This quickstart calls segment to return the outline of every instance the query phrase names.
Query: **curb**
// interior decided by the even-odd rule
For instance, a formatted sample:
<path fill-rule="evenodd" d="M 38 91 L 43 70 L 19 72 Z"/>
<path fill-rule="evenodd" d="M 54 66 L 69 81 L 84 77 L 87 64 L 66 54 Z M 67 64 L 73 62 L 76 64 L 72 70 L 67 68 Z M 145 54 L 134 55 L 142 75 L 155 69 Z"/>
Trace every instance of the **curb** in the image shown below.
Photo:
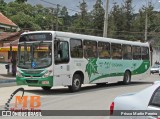
<path fill-rule="evenodd" d="M 0 80 L 0 84 L 3 83 L 12 83 L 17 81 L 14 79 L 8 79 L 6 80 Z"/>

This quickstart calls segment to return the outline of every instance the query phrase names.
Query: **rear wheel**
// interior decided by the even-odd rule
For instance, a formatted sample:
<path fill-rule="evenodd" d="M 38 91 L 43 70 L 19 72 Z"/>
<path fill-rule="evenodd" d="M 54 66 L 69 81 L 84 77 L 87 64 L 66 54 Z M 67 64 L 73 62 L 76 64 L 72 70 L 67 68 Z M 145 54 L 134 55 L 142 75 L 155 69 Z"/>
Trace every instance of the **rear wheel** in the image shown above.
<path fill-rule="evenodd" d="M 52 87 L 46 86 L 42 86 L 42 89 L 45 91 L 49 91 L 51 88 Z"/>
<path fill-rule="evenodd" d="M 123 82 L 123 84 L 128 85 L 126 84 L 130 84 L 131 80 L 131 75 L 129 71 L 126 71 L 124 75 Z"/>
<path fill-rule="evenodd" d="M 82 78 L 81 77 L 79 74 L 74 74 L 72 81 L 72 85 L 68 87 L 71 92 L 75 92 L 80 90 L 82 82 Z"/>

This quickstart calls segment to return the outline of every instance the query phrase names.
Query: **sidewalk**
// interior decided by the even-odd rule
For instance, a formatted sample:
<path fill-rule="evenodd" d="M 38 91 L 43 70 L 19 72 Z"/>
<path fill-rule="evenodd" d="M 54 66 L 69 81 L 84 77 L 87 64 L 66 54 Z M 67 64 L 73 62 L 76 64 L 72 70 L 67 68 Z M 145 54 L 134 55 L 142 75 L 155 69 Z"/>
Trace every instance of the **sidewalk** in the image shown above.
<path fill-rule="evenodd" d="M 0 83 L 7 83 L 16 82 L 16 80 L 15 76 L 8 75 L 7 73 L 7 69 L 5 67 L 6 64 L 2 63 L 0 63 Z"/>
<path fill-rule="evenodd" d="M 16 77 L 5 74 L 0 74 L 0 83 L 7 83 L 16 82 Z"/>

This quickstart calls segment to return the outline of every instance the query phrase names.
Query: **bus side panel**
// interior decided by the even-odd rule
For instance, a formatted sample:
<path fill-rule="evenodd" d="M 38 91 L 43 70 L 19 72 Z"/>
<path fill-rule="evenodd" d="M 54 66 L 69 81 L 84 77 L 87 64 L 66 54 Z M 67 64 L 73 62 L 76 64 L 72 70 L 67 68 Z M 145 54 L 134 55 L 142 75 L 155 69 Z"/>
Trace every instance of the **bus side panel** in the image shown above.
<path fill-rule="evenodd" d="M 110 82 L 122 81 L 123 79 L 124 74 L 126 70 L 130 71 L 132 76 L 136 75 L 140 75 L 139 76 L 146 73 L 149 68 L 149 61 L 137 60 L 122 60 L 104 59 L 89 59 L 87 64 L 86 67 L 85 71 L 87 72 L 89 78 L 89 82 L 92 83 Z"/>
<path fill-rule="evenodd" d="M 84 58 L 78 58 L 80 59 L 76 58 L 71 58 L 71 70 L 72 78 L 74 74 L 77 73 L 82 72 L 83 74 L 83 76 L 81 76 L 81 73 L 80 76 L 83 77 L 85 78 L 83 79 L 82 79 L 84 84 L 89 84 L 89 79 L 88 75 L 86 71 L 86 66 L 88 62 L 88 60 Z"/>

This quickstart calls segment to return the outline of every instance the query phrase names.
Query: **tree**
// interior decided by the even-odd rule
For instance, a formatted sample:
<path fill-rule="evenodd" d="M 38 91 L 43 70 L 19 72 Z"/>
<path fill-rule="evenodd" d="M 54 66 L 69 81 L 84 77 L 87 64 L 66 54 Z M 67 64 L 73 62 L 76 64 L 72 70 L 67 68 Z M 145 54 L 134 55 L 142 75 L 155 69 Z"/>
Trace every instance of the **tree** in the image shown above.
<path fill-rule="evenodd" d="M 3 1 L 5 0 L 0 0 L 0 12 L 4 13 L 4 15 L 6 11 L 6 7 L 7 3 L 5 2 Z"/>
<path fill-rule="evenodd" d="M 20 3 L 24 3 L 28 1 L 26 0 L 15 0 L 15 2 Z"/>
<path fill-rule="evenodd" d="M 76 19 L 74 20 L 72 25 L 71 26 L 71 31 L 74 32 L 85 34 L 88 34 L 88 30 L 87 32 L 89 20 L 88 18 L 87 5 L 85 1 L 86 0 L 83 0 L 82 4 L 81 2 L 79 6 L 80 10 L 80 11 Z"/>
<path fill-rule="evenodd" d="M 123 22 L 124 18 L 122 14 L 122 9 L 116 2 L 113 3 L 113 7 L 109 16 L 109 25 L 108 27 L 109 31 L 108 29 L 109 33 L 108 31 L 109 37 L 118 38 L 120 37 L 120 33 L 122 33 L 119 31 L 123 31 Z"/>
<path fill-rule="evenodd" d="M 109 35 L 115 38 L 130 40 L 131 40 L 135 39 L 132 37 L 135 35 L 129 34 L 132 32 L 133 24 L 132 26 L 133 22 L 133 15 L 132 0 L 127 0 L 121 5 L 123 6 L 120 6 L 115 2 L 113 6 L 112 10 L 109 16 Z"/>
<path fill-rule="evenodd" d="M 158 13 L 154 12 L 153 10 L 154 8 L 152 3 L 150 1 L 148 5 L 149 6 L 143 6 L 143 7 L 139 9 L 139 13 L 134 15 L 134 17 L 135 15 L 133 24 L 134 28 L 134 31 L 139 32 L 139 33 L 135 35 L 136 38 L 142 41 L 144 41 L 145 24 L 146 14 L 147 11 L 148 21 L 148 26 L 147 31 L 149 32 L 153 32 L 156 28 L 159 23 L 156 22 L 159 21 L 158 18 Z M 152 37 L 147 37 L 150 38 Z"/>
<path fill-rule="evenodd" d="M 132 0 L 126 0 L 122 8 L 124 9 L 122 9 L 123 11 L 125 19 L 124 17 L 125 20 L 124 23 L 124 30 L 127 31 L 131 31 L 132 24 L 133 18 L 133 11 L 132 4 Z"/>
<path fill-rule="evenodd" d="M 37 30 L 41 30 L 41 27 L 37 24 L 35 24 L 34 19 L 34 18 L 29 16 L 29 15 L 24 14 L 23 12 L 19 12 L 19 13 L 16 14 L 18 15 L 14 15 L 10 18 L 16 23 L 17 23 L 20 28 L 24 29 Z"/>
<path fill-rule="evenodd" d="M 65 6 L 61 9 L 60 14 L 60 18 L 64 19 L 63 20 L 63 26 L 61 26 L 61 30 L 64 31 L 68 31 L 68 27 L 70 27 L 71 23 L 71 17 L 69 16 L 67 8 Z"/>
<path fill-rule="evenodd" d="M 91 28 L 94 29 L 93 34 L 95 35 L 102 36 L 103 32 L 104 20 L 104 13 L 105 13 L 104 9 L 102 5 L 103 5 L 102 0 L 96 0 L 96 2 L 94 6 L 93 5 L 93 10 L 91 12 L 92 19 L 91 22 Z"/>

